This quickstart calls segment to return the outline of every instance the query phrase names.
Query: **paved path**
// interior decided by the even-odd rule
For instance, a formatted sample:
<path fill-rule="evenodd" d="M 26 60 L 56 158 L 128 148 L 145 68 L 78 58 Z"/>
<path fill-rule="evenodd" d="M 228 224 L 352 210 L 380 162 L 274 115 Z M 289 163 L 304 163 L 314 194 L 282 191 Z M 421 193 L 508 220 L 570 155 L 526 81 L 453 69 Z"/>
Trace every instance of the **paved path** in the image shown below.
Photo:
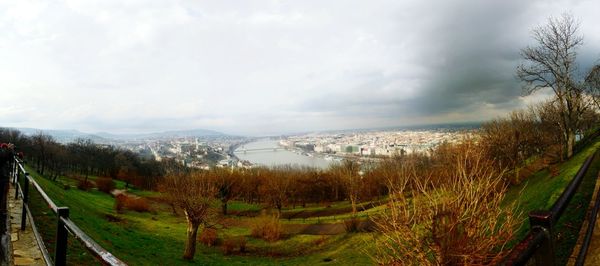
<path fill-rule="evenodd" d="M 10 224 L 12 246 L 13 250 L 13 259 L 14 265 L 46 265 L 41 251 L 35 238 L 31 225 L 27 219 L 27 227 L 25 231 L 20 230 L 21 226 L 21 221 L 22 201 L 19 197 L 18 201 L 14 199 L 15 190 L 11 183 L 11 186 L 8 197 L 9 197 L 9 209 L 11 225 Z"/>
<path fill-rule="evenodd" d="M 575 265 L 575 260 L 579 254 L 584 237 L 589 223 L 589 219 L 587 219 L 594 206 L 597 194 L 600 189 L 600 180 L 596 184 L 586 215 L 586 220 L 582 224 L 579 234 L 579 238 L 567 263 L 567 266 L 571 266 Z M 592 239 L 589 246 L 584 264 L 585 265 L 600 265 L 600 217 L 598 217 L 595 224 Z"/>

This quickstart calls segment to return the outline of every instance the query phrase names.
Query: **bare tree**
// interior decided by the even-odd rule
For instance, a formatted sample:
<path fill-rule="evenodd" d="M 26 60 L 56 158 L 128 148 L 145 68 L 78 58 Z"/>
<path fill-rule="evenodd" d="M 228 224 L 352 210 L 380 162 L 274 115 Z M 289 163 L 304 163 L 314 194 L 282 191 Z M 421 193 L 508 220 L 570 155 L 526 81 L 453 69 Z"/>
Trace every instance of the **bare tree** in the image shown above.
<path fill-rule="evenodd" d="M 600 109 L 600 65 L 596 65 L 591 69 L 587 75 L 585 80 L 586 86 L 594 102 L 596 109 Z"/>
<path fill-rule="evenodd" d="M 347 196 L 351 204 L 352 208 L 352 214 L 356 216 L 357 210 L 357 205 L 359 200 L 359 196 L 362 189 L 362 181 L 361 170 L 360 166 L 357 162 L 349 160 L 345 160 L 342 164 L 332 166 L 329 170 L 338 175 L 340 180 L 344 187 L 346 191 Z"/>
<path fill-rule="evenodd" d="M 533 37 L 538 45 L 533 47 L 527 47 L 521 50 L 521 55 L 528 62 L 518 66 L 517 73 L 520 79 L 525 82 L 524 93 L 528 95 L 542 88 L 551 88 L 554 92 L 559 109 L 563 133 L 564 142 L 567 157 L 572 156 L 575 136 L 579 121 L 579 116 L 588 106 L 582 84 L 576 80 L 575 75 L 577 68 L 576 59 L 578 47 L 582 45 L 583 37 L 578 34 L 579 25 L 571 14 L 564 14 L 558 18 L 550 17 L 546 25 L 537 27 L 533 31 Z"/>
<path fill-rule="evenodd" d="M 196 248 L 196 240 L 198 228 L 202 225 L 207 227 L 213 219 L 216 212 L 214 207 L 216 190 L 213 184 L 209 179 L 205 172 L 195 172 L 185 175 L 169 175 L 163 179 L 162 189 L 165 193 L 166 199 L 174 205 L 182 209 L 185 214 L 187 222 L 187 236 L 185 244 L 185 248 L 183 258 L 187 260 L 193 260 Z"/>
<path fill-rule="evenodd" d="M 241 192 L 241 172 L 237 170 L 229 168 L 216 168 L 210 172 L 211 178 L 212 178 L 216 188 L 218 197 L 221 202 L 221 209 L 223 215 L 227 215 L 228 202 L 232 199 L 238 196 Z"/>

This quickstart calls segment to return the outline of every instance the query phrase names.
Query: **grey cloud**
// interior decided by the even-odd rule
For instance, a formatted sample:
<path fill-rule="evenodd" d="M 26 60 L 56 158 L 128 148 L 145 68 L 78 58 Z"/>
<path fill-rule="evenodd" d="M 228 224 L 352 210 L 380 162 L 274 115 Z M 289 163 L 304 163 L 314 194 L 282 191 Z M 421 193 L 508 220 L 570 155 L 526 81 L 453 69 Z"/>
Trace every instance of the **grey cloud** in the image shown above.
<path fill-rule="evenodd" d="M 434 122 L 446 119 L 465 120 L 481 120 L 523 106 L 520 85 L 514 75 L 519 59 L 519 49 L 531 42 L 530 30 L 550 16 L 569 10 L 581 20 L 586 42 L 580 53 L 582 69 L 599 61 L 600 36 L 594 26 L 598 4 L 592 1 L 479 1 L 454 0 L 450 1 L 341 1 L 285 2 L 241 1 L 235 4 L 220 2 L 177 2 L 163 1 L 134 3 L 114 1 L 51 3 L 39 1 L 0 4 L 0 44 L 0 87 L 24 89 L 4 92 L 0 105 L 18 111 L 22 121 L 10 120 L 11 112 L 0 110 L 0 121 L 21 126 L 53 128 L 74 128 L 92 131 L 141 132 L 177 129 L 206 128 L 241 134 L 256 134 L 370 126 L 377 127 Z"/>

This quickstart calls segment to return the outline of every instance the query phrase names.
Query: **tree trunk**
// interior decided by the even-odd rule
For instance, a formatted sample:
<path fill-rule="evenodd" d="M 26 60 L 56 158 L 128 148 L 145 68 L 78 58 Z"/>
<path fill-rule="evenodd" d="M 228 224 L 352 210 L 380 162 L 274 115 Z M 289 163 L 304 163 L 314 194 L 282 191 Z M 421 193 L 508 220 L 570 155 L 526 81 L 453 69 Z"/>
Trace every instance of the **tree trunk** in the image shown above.
<path fill-rule="evenodd" d="M 223 215 L 227 215 L 227 201 L 225 200 L 221 200 L 221 204 L 222 212 Z"/>
<path fill-rule="evenodd" d="M 575 142 L 575 135 L 573 131 L 569 130 L 567 133 L 567 141 L 566 145 L 567 151 L 567 158 L 569 158 L 573 156 L 573 149 Z"/>
<path fill-rule="evenodd" d="M 197 232 L 200 224 L 196 222 L 191 222 L 188 218 L 187 234 L 187 238 L 185 244 L 185 248 L 184 252 L 183 259 L 188 260 L 193 260 L 195 254 L 196 248 L 196 244 Z"/>
<path fill-rule="evenodd" d="M 355 215 L 356 215 L 357 211 L 356 201 L 355 199 L 351 197 L 350 199 L 352 208 L 352 214 Z"/>

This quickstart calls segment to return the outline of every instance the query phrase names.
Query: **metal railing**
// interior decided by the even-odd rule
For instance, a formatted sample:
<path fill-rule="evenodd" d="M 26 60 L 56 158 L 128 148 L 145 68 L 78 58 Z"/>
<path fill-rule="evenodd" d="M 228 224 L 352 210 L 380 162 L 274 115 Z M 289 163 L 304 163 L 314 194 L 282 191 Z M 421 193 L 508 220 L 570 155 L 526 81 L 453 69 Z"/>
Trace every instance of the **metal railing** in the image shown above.
<path fill-rule="evenodd" d="M 530 230 L 524 239 L 515 246 L 511 252 L 500 265 L 526 265 L 531 259 L 535 257 L 535 265 L 542 265 L 549 266 L 556 265 L 556 238 L 555 226 L 579 188 L 590 167 L 596 155 L 596 152 L 588 157 L 575 176 L 549 210 L 539 210 L 530 212 L 529 215 Z M 576 265 L 583 265 L 591 238 L 595 224 L 596 216 L 600 207 L 600 190 L 596 199 L 595 206 L 588 218 L 589 222 L 585 237 L 576 261 Z"/>
<path fill-rule="evenodd" d="M 34 234 L 45 260 L 48 265 L 66 265 L 67 261 L 68 238 L 69 232 L 80 242 L 102 263 L 106 265 L 126 265 L 126 264 L 99 245 L 74 223 L 69 217 L 69 207 L 58 207 L 47 194 L 25 169 L 22 161 L 15 157 L 13 165 L 11 178 L 15 188 L 15 199 L 21 196 L 23 204 L 22 207 L 21 230 L 25 230 L 27 225 L 28 217 L 33 229 Z M 30 185 L 34 187 L 48 206 L 57 216 L 57 228 L 55 236 L 55 253 L 53 259 L 50 256 L 35 225 L 34 220 L 29 208 L 29 189 Z M 19 182 L 22 181 L 23 185 Z"/>

